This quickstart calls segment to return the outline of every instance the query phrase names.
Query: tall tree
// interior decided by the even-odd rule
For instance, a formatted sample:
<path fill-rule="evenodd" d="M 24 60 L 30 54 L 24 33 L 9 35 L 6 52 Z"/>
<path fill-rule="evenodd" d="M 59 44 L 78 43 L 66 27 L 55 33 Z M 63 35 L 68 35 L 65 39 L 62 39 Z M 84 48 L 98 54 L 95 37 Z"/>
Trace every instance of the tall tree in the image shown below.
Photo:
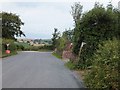
<path fill-rule="evenodd" d="M 84 37 L 80 36 L 81 33 L 79 29 L 80 27 L 80 21 L 82 13 L 82 10 L 83 6 L 79 3 L 81 2 L 77 2 L 72 6 L 71 7 L 72 11 L 71 12 L 72 15 L 75 23 L 75 27 L 73 33 L 73 51 L 77 56 L 79 51 L 78 47 L 79 49 L 82 41 L 81 42 L 79 38 L 83 38 Z M 78 45 L 78 43 L 79 43 L 79 44 Z"/>
<path fill-rule="evenodd" d="M 2 12 L 2 37 L 4 38 L 11 39 L 15 39 L 15 35 L 17 37 L 21 37 L 21 35 L 25 36 L 25 35 L 21 30 L 21 26 L 25 24 L 23 23 L 18 15 L 12 13 Z"/>
<path fill-rule="evenodd" d="M 71 7 L 72 10 L 71 13 L 75 22 L 75 25 L 77 25 L 77 23 L 80 19 L 82 11 L 83 6 L 79 3 L 81 2 L 77 2 L 72 6 Z"/>
<path fill-rule="evenodd" d="M 52 40 L 53 49 L 55 49 L 56 48 L 57 40 L 59 36 L 60 33 L 59 33 L 57 28 L 54 28 L 54 33 L 51 35 L 53 35 Z"/>
<path fill-rule="evenodd" d="M 91 58 L 93 54 L 94 52 L 95 54 L 97 47 L 98 49 L 98 44 L 102 42 L 100 41 L 104 41 L 109 39 L 113 39 L 113 37 L 114 37 L 118 38 L 120 33 L 120 29 L 118 28 L 120 25 L 120 24 L 117 23 L 119 23 L 119 19 L 118 19 L 120 14 L 119 11 L 115 10 L 115 11 L 113 10 L 111 5 L 109 5 L 107 9 L 103 7 L 103 6 L 98 3 L 99 4 L 96 4 L 94 8 L 88 12 L 83 14 L 81 19 L 80 22 L 79 32 L 78 30 L 79 33 L 80 31 L 78 41 L 82 41 L 87 43 L 85 47 L 82 50 L 80 57 L 80 61 L 79 63 L 80 67 L 84 68 L 90 65 L 91 65 L 90 57 Z M 78 45 L 81 43 L 79 42 L 75 43 Z M 83 62 L 83 63 L 81 62 L 82 60 Z M 83 65 L 83 66 L 80 65 L 84 64 Z M 80 37 L 82 36 L 83 38 Z M 79 49 L 78 47 L 77 49 Z"/>
<path fill-rule="evenodd" d="M 71 29 L 64 31 L 62 37 L 64 37 L 68 40 L 66 41 L 72 42 L 73 40 L 73 30 L 69 30 Z"/>

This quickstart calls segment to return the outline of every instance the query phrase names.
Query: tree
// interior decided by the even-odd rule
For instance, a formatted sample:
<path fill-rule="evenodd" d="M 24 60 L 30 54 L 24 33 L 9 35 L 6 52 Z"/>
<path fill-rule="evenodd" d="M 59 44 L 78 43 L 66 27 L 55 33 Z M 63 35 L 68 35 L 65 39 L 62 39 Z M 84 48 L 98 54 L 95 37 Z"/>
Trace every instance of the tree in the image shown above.
<path fill-rule="evenodd" d="M 77 25 L 77 24 L 80 19 L 82 11 L 83 6 L 79 3 L 81 2 L 77 2 L 72 6 L 71 7 L 72 10 L 71 13 L 75 22 L 75 25 Z"/>
<path fill-rule="evenodd" d="M 78 41 L 81 40 L 78 38 L 83 38 L 81 37 L 83 36 L 79 37 L 81 32 L 79 32 L 80 22 L 81 17 L 82 13 L 82 10 L 83 6 L 79 3 L 81 2 L 78 2 L 76 3 L 72 6 L 71 7 L 72 11 L 71 11 L 73 18 L 75 22 L 75 27 L 73 33 L 73 52 L 77 55 L 78 55 L 79 49 L 82 41 Z M 79 44 L 78 45 L 78 43 L 79 43 Z"/>
<path fill-rule="evenodd" d="M 65 37 L 69 42 L 73 42 L 73 30 L 69 30 L 71 29 L 64 31 L 63 33 L 63 37 Z"/>
<path fill-rule="evenodd" d="M 56 48 L 57 40 L 59 36 L 60 33 L 59 33 L 57 28 L 54 28 L 54 33 L 51 35 L 53 35 L 52 40 L 53 49 L 55 49 Z"/>
<path fill-rule="evenodd" d="M 21 37 L 21 35 L 25 36 L 25 35 L 21 30 L 21 26 L 25 24 L 23 23 L 18 15 L 12 13 L 2 12 L 2 37 L 4 38 L 11 39 L 15 39 L 15 36 L 20 37 Z"/>
<path fill-rule="evenodd" d="M 62 36 L 60 37 L 56 40 L 56 44 L 57 52 L 55 52 L 62 56 L 62 53 L 65 48 L 67 40 L 65 37 Z"/>
<path fill-rule="evenodd" d="M 102 42 L 103 41 L 110 39 L 114 39 L 112 38 L 114 37 L 118 38 L 120 33 L 120 29 L 118 28 L 120 25 L 119 23 L 120 13 L 118 10 L 114 10 L 111 5 L 111 8 L 109 4 L 109 8 L 104 8 L 101 4 L 97 3 L 93 9 L 83 14 L 81 18 L 78 22 L 79 22 L 77 26 L 75 27 L 76 31 L 76 33 L 74 33 L 74 36 L 76 36 L 74 39 L 74 46 L 73 51 L 77 54 L 78 54 L 80 45 L 81 45 L 81 42 L 83 42 L 87 43 L 83 49 L 82 49 L 78 65 L 79 68 L 85 68 L 91 65 L 91 61 L 90 60 L 92 59 L 90 59 L 92 56 L 94 52 L 95 54 L 97 47 L 98 49 L 98 44 Z M 76 42 L 75 40 L 76 38 Z"/>
<path fill-rule="evenodd" d="M 65 49 L 67 44 L 71 42 L 72 42 L 73 30 L 69 30 L 71 29 L 65 31 L 61 34 L 63 35 L 57 38 L 59 39 L 56 39 L 56 46 L 57 50 L 56 53 L 62 56 L 62 54 Z"/>

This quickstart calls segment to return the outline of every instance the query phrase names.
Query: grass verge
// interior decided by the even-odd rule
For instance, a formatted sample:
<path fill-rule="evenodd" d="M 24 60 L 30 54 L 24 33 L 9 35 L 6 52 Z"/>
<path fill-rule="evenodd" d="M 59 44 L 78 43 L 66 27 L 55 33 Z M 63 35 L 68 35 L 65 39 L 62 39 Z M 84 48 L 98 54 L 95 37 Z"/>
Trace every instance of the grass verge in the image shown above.
<path fill-rule="evenodd" d="M 40 52 L 52 52 L 52 50 L 42 49 L 40 50 L 38 51 Z"/>
<path fill-rule="evenodd" d="M 60 59 L 63 59 L 61 58 L 63 57 L 58 54 L 54 52 L 53 51 L 52 55 Z"/>
<path fill-rule="evenodd" d="M 4 54 L 6 53 L 2 54 L 2 58 L 4 58 L 10 56 L 18 54 L 16 53 L 18 52 L 13 52 L 9 54 Z"/>
<path fill-rule="evenodd" d="M 71 61 L 69 61 L 65 63 L 65 66 L 71 70 L 75 70 L 76 69 L 76 65 Z"/>
<path fill-rule="evenodd" d="M 84 82 L 85 74 L 87 71 L 87 70 L 83 69 L 85 70 L 78 69 L 76 65 L 71 61 L 69 61 L 65 63 L 65 66 L 74 72 L 79 76 L 78 78 L 83 80 Z"/>

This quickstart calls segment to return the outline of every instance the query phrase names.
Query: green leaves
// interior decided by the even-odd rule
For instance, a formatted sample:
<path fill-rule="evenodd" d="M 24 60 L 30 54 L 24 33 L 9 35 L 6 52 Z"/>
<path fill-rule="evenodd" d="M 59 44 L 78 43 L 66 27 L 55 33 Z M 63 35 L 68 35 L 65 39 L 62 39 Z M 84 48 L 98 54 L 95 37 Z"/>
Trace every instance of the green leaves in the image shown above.
<path fill-rule="evenodd" d="M 92 67 L 89 73 L 88 72 L 85 78 L 85 81 L 86 85 L 90 88 L 104 88 L 118 90 L 119 88 L 119 68 L 118 68 L 119 66 L 118 65 L 120 61 L 120 41 L 116 39 L 111 40 L 105 41 L 101 44 L 99 44 L 99 48 L 95 54 L 94 55 L 92 59 L 93 59 L 92 62 L 93 60 L 92 65 Z"/>
<path fill-rule="evenodd" d="M 18 15 L 12 13 L 2 12 L 2 37 L 4 38 L 11 39 L 15 39 L 15 36 L 19 37 L 17 36 L 21 37 L 21 35 L 25 36 L 25 35 L 21 30 L 21 26 L 25 24 L 21 21 L 21 20 Z"/>
<path fill-rule="evenodd" d="M 57 44 L 57 40 L 59 37 L 60 33 L 59 33 L 57 28 L 54 28 L 54 33 L 51 35 L 53 35 L 52 40 L 53 49 L 55 49 Z"/>
<path fill-rule="evenodd" d="M 91 59 L 94 52 L 95 54 L 97 47 L 98 49 L 98 44 L 99 44 L 103 41 L 105 41 L 110 39 L 112 40 L 115 36 L 118 39 L 120 35 L 120 28 L 119 30 L 120 22 L 119 24 L 120 18 L 119 20 L 120 16 L 120 11 L 116 9 L 114 9 L 110 4 L 107 9 L 103 7 L 103 6 L 98 3 L 96 3 L 94 8 L 91 10 L 83 14 L 81 18 L 76 22 L 78 22 L 74 29 L 73 42 L 74 42 L 73 44 L 74 48 L 73 46 L 73 52 L 77 55 L 78 55 L 80 46 L 82 42 L 84 42 L 88 44 L 83 48 L 80 56 L 78 57 L 80 58 L 79 61 L 78 67 L 81 68 L 89 67 L 90 66 L 92 62 L 91 63 L 90 57 Z"/>

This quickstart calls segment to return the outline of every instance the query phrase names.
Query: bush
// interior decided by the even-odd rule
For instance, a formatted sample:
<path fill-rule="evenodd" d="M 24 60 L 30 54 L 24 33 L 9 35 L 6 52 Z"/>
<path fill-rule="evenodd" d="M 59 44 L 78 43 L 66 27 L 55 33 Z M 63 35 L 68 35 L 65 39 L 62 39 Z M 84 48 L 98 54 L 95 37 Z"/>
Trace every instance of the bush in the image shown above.
<path fill-rule="evenodd" d="M 120 11 L 112 7 L 107 8 L 104 7 L 98 3 L 98 4 L 96 3 L 94 8 L 83 14 L 80 20 L 78 20 L 78 26 L 77 24 L 74 30 L 74 32 L 77 32 L 75 33 L 74 34 L 74 38 L 73 42 L 74 40 L 73 47 L 73 52 L 78 55 L 79 51 L 79 49 L 81 45 L 82 42 L 84 42 L 87 44 L 84 47 L 84 49 L 82 49 L 80 57 L 79 61 L 80 60 L 78 67 L 82 69 L 86 68 L 87 67 L 91 66 L 91 64 L 92 62 L 88 59 L 91 58 L 96 51 L 97 48 L 98 50 L 98 45 L 102 42 L 100 41 L 105 41 L 109 39 L 112 39 L 114 37 L 119 38 L 120 34 L 120 29 L 119 31 L 120 23 Z"/>
<path fill-rule="evenodd" d="M 34 46 L 24 47 L 24 50 L 27 51 L 45 51 L 52 50 L 52 45 L 47 45 L 43 46 Z"/>
<path fill-rule="evenodd" d="M 39 47 L 38 46 L 39 50 L 44 50 L 42 49 L 47 50 L 52 50 L 53 48 L 52 47 L 54 46 L 50 45 L 43 45 L 45 46 L 40 46 Z"/>
<path fill-rule="evenodd" d="M 14 45 L 14 40 L 8 39 L 3 39 L 2 42 L 2 51 L 4 55 L 6 49 L 12 50 L 10 51 L 12 52 L 16 52 L 17 50 L 17 48 L 15 44 Z M 6 45 L 6 44 L 9 44 L 8 49 Z"/>
<path fill-rule="evenodd" d="M 118 90 L 119 88 L 119 87 L 118 83 L 120 82 L 119 79 L 119 71 L 118 64 L 120 61 L 120 41 L 115 39 L 113 40 L 109 40 L 102 43 L 104 44 L 99 45 L 99 48 L 95 54 L 94 54 L 92 62 L 93 63 L 92 66 L 91 70 L 89 71 L 85 77 L 85 81 L 86 85 L 90 88 L 105 88 L 110 90 L 110 89 L 114 90 Z"/>
<path fill-rule="evenodd" d="M 15 44 L 14 43 L 10 43 L 9 48 L 8 49 L 12 52 L 16 52 L 17 50 L 17 48 Z"/>
<path fill-rule="evenodd" d="M 24 50 L 26 48 L 22 45 L 17 45 L 17 50 Z"/>

